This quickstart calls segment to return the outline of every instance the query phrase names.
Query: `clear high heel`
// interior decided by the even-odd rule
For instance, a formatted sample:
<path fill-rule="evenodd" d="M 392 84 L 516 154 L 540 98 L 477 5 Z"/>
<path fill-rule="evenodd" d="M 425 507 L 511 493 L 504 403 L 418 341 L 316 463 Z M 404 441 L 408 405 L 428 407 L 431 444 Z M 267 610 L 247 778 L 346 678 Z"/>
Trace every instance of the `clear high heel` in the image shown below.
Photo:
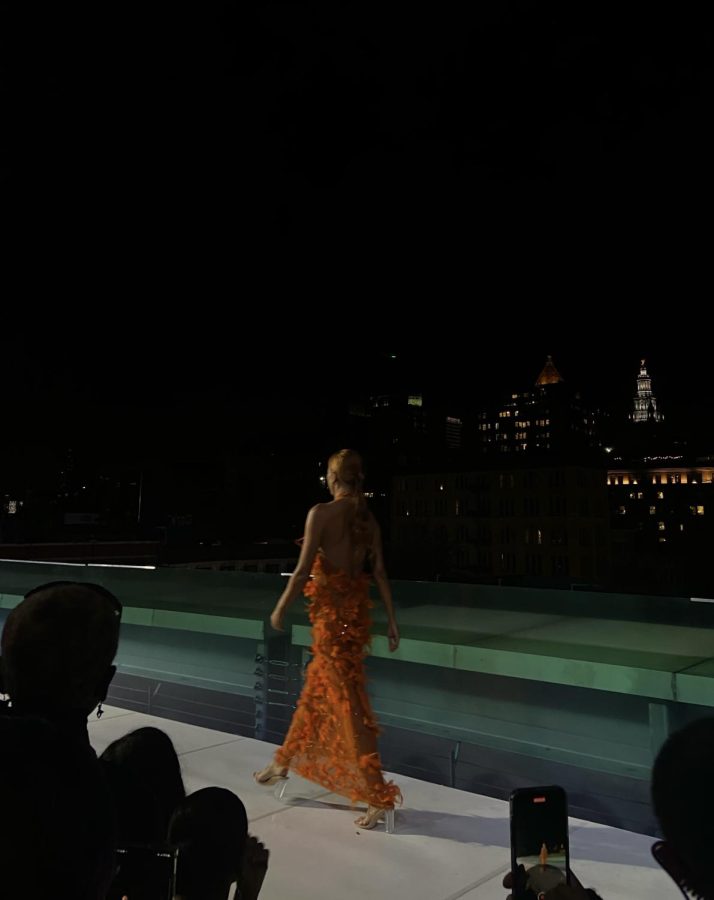
<path fill-rule="evenodd" d="M 394 808 L 382 808 L 370 806 L 364 815 L 355 821 L 355 825 L 364 830 L 372 830 L 379 822 L 383 820 L 385 825 L 385 833 L 390 834 L 394 833 L 395 829 L 395 812 Z"/>
<path fill-rule="evenodd" d="M 271 763 L 259 772 L 254 772 L 253 776 L 256 783 L 262 786 L 272 786 L 288 780 L 288 768 L 279 769 L 274 763 Z"/>

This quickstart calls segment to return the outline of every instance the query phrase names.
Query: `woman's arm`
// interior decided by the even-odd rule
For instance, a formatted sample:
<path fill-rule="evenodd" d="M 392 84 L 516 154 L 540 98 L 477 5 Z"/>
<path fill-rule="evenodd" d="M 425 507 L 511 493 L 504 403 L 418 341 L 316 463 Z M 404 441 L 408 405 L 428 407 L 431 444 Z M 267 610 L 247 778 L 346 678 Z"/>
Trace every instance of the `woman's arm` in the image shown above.
<path fill-rule="evenodd" d="M 388 617 L 388 634 L 390 651 L 394 651 L 398 648 L 400 638 L 395 615 L 392 594 L 384 562 L 380 525 L 375 521 L 375 532 L 372 549 L 372 567 L 373 575 L 381 599 L 386 609 Z"/>
<path fill-rule="evenodd" d="M 298 563 L 290 578 L 286 587 L 278 601 L 271 617 L 271 624 L 277 630 L 283 630 L 283 619 L 288 607 L 302 591 L 310 576 L 314 559 L 320 546 L 323 526 L 323 519 L 321 507 L 317 506 L 311 509 L 306 518 L 304 538 Z"/>

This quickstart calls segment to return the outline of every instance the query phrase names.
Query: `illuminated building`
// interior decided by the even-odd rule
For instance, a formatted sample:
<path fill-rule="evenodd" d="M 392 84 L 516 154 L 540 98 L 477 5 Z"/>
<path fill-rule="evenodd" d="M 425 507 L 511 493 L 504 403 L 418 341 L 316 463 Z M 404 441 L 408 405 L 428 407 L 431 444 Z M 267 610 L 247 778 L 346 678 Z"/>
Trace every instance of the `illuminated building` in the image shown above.
<path fill-rule="evenodd" d="M 663 418 L 662 414 L 658 411 L 656 399 L 653 393 L 652 388 L 651 378 L 647 371 L 644 358 L 640 364 L 640 370 L 637 379 L 637 390 L 634 400 L 634 410 L 631 416 L 632 421 L 637 423 L 648 422 L 660 422 Z"/>
<path fill-rule="evenodd" d="M 661 586 L 684 591 L 711 584 L 709 555 L 714 537 L 714 456 L 688 461 L 680 455 L 646 457 L 634 464 L 617 463 L 607 470 L 607 479 L 613 540 L 613 561 L 619 581 L 625 585 L 629 582 L 654 590 Z"/>
<path fill-rule="evenodd" d="M 477 418 L 475 438 L 475 445 L 483 453 L 503 455 L 535 454 L 540 455 L 567 454 L 572 458 L 573 453 L 596 450 L 600 446 L 595 413 L 586 407 L 579 393 L 570 389 L 555 366 L 552 357 L 548 356 L 546 362 L 533 387 L 525 391 L 512 393 L 508 399 L 480 413 Z"/>

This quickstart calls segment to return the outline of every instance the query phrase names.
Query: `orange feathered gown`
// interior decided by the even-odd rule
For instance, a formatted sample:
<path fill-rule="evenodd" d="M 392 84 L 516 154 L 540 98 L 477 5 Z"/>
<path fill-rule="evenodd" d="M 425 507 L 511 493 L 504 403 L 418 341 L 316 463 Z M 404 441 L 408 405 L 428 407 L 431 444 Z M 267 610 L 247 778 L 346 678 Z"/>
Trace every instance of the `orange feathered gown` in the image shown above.
<path fill-rule="evenodd" d="M 304 593 L 310 599 L 309 614 L 313 629 L 312 660 L 308 666 L 304 686 L 284 744 L 275 754 L 277 765 L 288 767 L 299 775 L 355 802 L 362 802 L 382 808 L 392 808 L 401 795 L 397 786 L 384 780 L 377 745 L 378 726 L 373 716 L 367 692 L 363 661 L 370 642 L 370 621 L 369 576 L 362 574 L 355 578 L 331 566 L 325 557 L 318 555 Z"/>

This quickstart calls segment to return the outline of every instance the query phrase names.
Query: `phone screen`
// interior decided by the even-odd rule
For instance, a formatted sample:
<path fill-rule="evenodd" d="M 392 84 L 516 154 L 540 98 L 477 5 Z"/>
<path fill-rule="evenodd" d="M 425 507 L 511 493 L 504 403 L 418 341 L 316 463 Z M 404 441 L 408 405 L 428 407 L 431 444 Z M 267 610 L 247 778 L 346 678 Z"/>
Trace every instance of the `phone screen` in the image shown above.
<path fill-rule="evenodd" d="M 514 876 L 514 895 L 542 898 L 546 891 L 569 881 L 569 856 L 567 799 L 564 789 L 557 787 L 516 790 L 511 797 L 511 851 Z M 515 873 L 521 864 L 527 872 L 525 885 L 517 884 Z"/>
<path fill-rule="evenodd" d="M 172 900 L 174 892 L 177 855 L 176 851 L 163 847 L 155 847 L 143 845 L 127 845 L 117 849 L 116 856 L 117 870 L 106 900 L 163 900 Z"/>

